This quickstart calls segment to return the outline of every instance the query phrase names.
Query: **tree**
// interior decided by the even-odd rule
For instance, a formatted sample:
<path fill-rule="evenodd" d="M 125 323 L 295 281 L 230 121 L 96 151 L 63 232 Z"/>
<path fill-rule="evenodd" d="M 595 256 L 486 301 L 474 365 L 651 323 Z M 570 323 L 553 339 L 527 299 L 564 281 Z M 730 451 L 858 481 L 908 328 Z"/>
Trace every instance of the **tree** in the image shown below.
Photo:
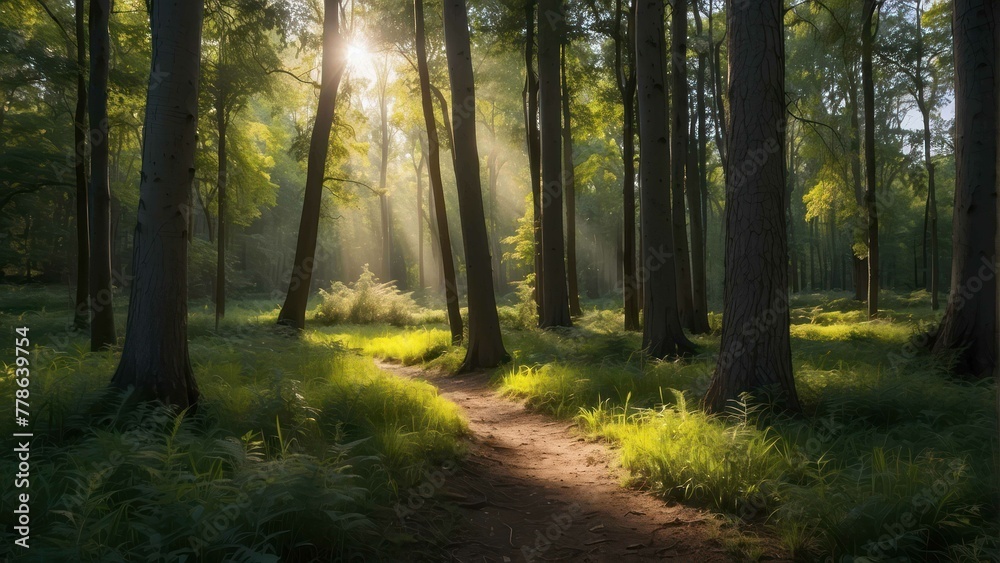
<path fill-rule="evenodd" d="M 864 200 L 867 219 L 868 265 L 868 319 L 874 318 L 878 312 L 879 270 L 879 229 L 876 190 L 877 179 L 875 153 L 875 102 L 873 72 L 873 44 L 875 32 L 874 18 L 882 2 L 874 0 L 865 0 L 864 8 L 865 22 L 862 32 L 862 70 L 865 122 L 865 172 L 866 180 Z"/>
<path fill-rule="evenodd" d="M 522 95 L 524 110 L 526 142 L 532 195 L 535 287 L 534 292 L 538 316 L 541 320 L 543 299 L 542 284 L 544 275 L 542 263 L 542 235 L 541 224 L 542 210 L 540 138 L 538 119 L 538 78 L 534 65 L 535 31 L 535 22 L 536 0 L 525 0 L 525 40 L 524 45 L 525 83 Z"/>
<path fill-rule="evenodd" d="M 636 88 L 635 47 L 635 0 L 626 9 L 627 32 L 623 35 L 621 22 L 622 0 L 616 0 L 614 32 L 615 63 L 616 85 L 622 100 L 623 108 L 622 150 L 623 170 L 622 188 L 623 208 L 622 250 L 623 254 L 623 289 L 624 325 L 625 330 L 639 330 L 639 285 L 636 277 L 635 222 L 636 209 L 635 204 L 635 110 Z"/>
<path fill-rule="evenodd" d="M 475 107 L 475 85 L 472 63 L 467 10 L 465 0 L 445 0 L 443 16 L 447 59 L 451 86 L 455 168 L 459 200 L 461 224 L 465 248 L 467 278 L 468 282 L 469 338 L 466 356 L 461 371 L 469 371 L 485 367 L 495 367 L 509 358 L 502 342 L 493 284 L 492 269 L 483 203 L 476 132 Z"/>
<path fill-rule="evenodd" d="M 89 293 L 89 272 L 90 250 L 89 225 L 89 201 L 85 154 L 87 130 L 86 117 L 87 105 L 85 23 L 84 18 L 84 0 L 75 0 L 76 73 L 77 77 L 77 98 L 74 116 L 74 141 L 76 197 L 77 280 L 74 314 L 74 327 L 80 331 L 90 327 L 88 299 Z"/>
<path fill-rule="evenodd" d="M 697 60 L 695 101 L 696 107 L 696 123 L 692 123 L 689 143 L 692 154 L 687 171 L 687 200 L 690 211 L 691 233 L 691 250 L 693 317 L 692 331 L 700 334 L 709 332 L 708 315 L 706 251 L 707 204 L 707 142 L 705 86 L 706 54 L 699 49 Z M 701 37 L 702 25 L 699 2 L 695 0 L 692 5 L 697 34 Z"/>
<path fill-rule="evenodd" d="M 416 180 L 416 196 L 415 200 L 417 211 L 416 215 L 418 254 L 417 265 L 418 263 L 418 287 L 422 290 L 426 287 L 426 283 L 424 261 L 424 238 L 423 233 L 424 223 L 423 190 L 423 173 L 426 163 L 426 150 L 421 150 L 419 156 L 419 160 L 417 159 L 415 147 L 411 154 Z M 425 145 L 421 137 L 417 143 L 422 149 Z"/>
<path fill-rule="evenodd" d="M 939 309 L 940 260 L 937 193 L 935 165 L 931 148 L 932 142 L 931 113 L 944 96 L 943 77 L 951 73 L 949 52 L 951 44 L 950 26 L 932 25 L 926 30 L 923 22 L 928 13 L 924 8 L 924 0 L 915 0 L 913 23 L 905 22 L 897 28 L 896 48 L 887 48 L 880 54 L 894 65 L 895 69 L 905 77 L 906 88 L 921 115 L 922 125 L 921 137 L 925 170 L 927 175 L 927 186 L 923 240 L 923 264 L 925 284 L 931 295 L 932 310 Z M 929 243 L 930 264 L 928 276 L 928 239 Z M 935 13 L 932 22 L 939 20 Z"/>
<path fill-rule="evenodd" d="M 378 103 L 379 119 L 378 138 L 379 160 L 379 180 L 377 192 L 380 212 L 380 236 L 381 246 L 380 275 L 383 280 L 396 280 L 399 284 L 406 281 L 395 275 L 392 267 L 393 245 L 390 200 L 387 184 L 388 169 L 393 137 L 393 133 L 390 129 L 388 111 L 388 87 L 389 75 L 388 52 L 380 64 L 376 64 L 376 94 Z"/>
<path fill-rule="evenodd" d="M 537 20 L 540 26 L 538 36 L 539 114 L 541 161 L 541 227 L 542 249 L 542 314 L 539 320 L 540 329 L 572 325 L 569 308 L 565 259 L 563 212 L 563 182 L 562 173 L 560 65 L 559 52 L 560 39 L 555 24 L 561 21 L 562 0 L 539 0 Z M 548 27 L 542 27 L 544 21 Z"/>
<path fill-rule="evenodd" d="M 992 374 L 997 358 L 996 324 L 997 306 L 995 238 L 997 229 L 996 179 L 997 115 L 995 33 L 996 23 L 992 3 L 975 0 L 955 0 L 953 16 L 955 74 L 955 154 L 956 180 L 952 243 L 953 247 L 951 292 L 942 321 L 931 341 L 934 352 L 957 352 L 955 370 L 966 377 L 983 378 Z"/>
<path fill-rule="evenodd" d="M 346 67 L 346 45 L 340 25 L 340 0 L 324 0 L 322 67 L 320 94 L 309 147 L 306 184 L 295 254 L 287 295 L 277 321 L 279 325 L 303 329 L 305 324 L 305 313 L 310 290 L 314 265 L 326 164 L 336 106 L 336 100 L 340 82 Z"/>
<path fill-rule="evenodd" d="M 134 235 L 133 279 L 124 347 L 120 363 L 111 381 L 112 386 L 119 389 L 135 388 L 134 400 L 159 400 L 183 409 L 196 405 L 199 395 L 189 357 L 187 334 L 187 232 L 195 157 L 203 2 L 173 3 L 153 1 L 149 8 L 152 37 L 152 55 L 145 117 L 142 168 L 137 224 Z"/>
<path fill-rule="evenodd" d="M 91 351 L 97 351 L 117 344 L 113 308 L 111 249 L 111 201 L 109 169 L 108 81 L 110 50 L 109 18 L 111 9 L 110 0 L 91 0 L 89 17 L 90 55 L 89 113 L 91 146 L 91 175 L 89 195 L 90 213 L 90 302 L 92 315 L 91 324 Z"/>
<path fill-rule="evenodd" d="M 785 206 L 786 193 L 784 151 L 785 104 L 783 7 L 781 0 L 762 0 L 758 2 L 733 2 L 728 15 L 730 65 L 729 72 L 730 121 L 727 136 L 729 178 L 726 189 L 726 236 L 723 327 L 721 350 L 716 370 L 705 399 L 707 411 L 720 413 L 744 393 L 772 392 L 786 409 L 797 411 L 799 406 L 792 373 L 787 299 L 788 257 Z"/>
<path fill-rule="evenodd" d="M 684 200 L 685 182 L 685 168 L 687 160 L 687 134 L 688 114 L 686 57 L 687 45 L 687 0 L 674 0 L 671 17 L 671 60 L 670 77 L 672 98 L 670 106 L 671 114 L 671 132 L 670 173 L 672 222 L 678 297 L 678 306 L 682 325 L 690 330 L 694 330 L 693 305 L 690 268 L 690 256 L 687 238 L 686 209 Z"/>
<path fill-rule="evenodd" d="M 229 189 L 232 178 L 230 171 L 230 127 L 251 101 L 262 94 L 269 94 L 273 83 L 271 68 L 279 65 L 278 59 L 272 48 L 272 40 L 268 33 L 276 24 L 275 13 L 261 0 L 229 0 L 213 4 L 213 9 L 206 14 L 204 34 L 209 37 L 204 64 L 204 90 L 216 135 L 217 178 L 215 183 L 217 207 L 217 252 L 215 290 L 215 327 L 226 314 L 226 250 L 229 244 L 228 227 L 234 216 L 230 203 Z"/>
<path fill-rule="evenodd" d="M 671 106 L 672 117 L 671 138 L 671 184 L 674 245 L 676 256 L 678 284 L 678 301 L 682 324 L 695 333 L 709 333 L 707 310 L 695 307 L 692 284 L 691 259 L 692 253 L 688 245 L 685 206 L 685 192 L 689 201 L 697 198 L 698 193 L 696 175 L 685 176 L 688 160 L 688 86 L 686 60 L 687 56 L 687 0 L 678 0 L 674 2 L 671 20 L 671 59 L 672 65 L 670 73 L 673 102 Z M 700 207 L 692 206 L 692 224 L 694 225 L 693 215 L 700 212 Z"/>
<path fill-rule="evenodd" d="M 668 143 L 666 105 L 666 54 L 663 3 L 639 1 L 636 5 L 635 31 L 638 107 L 640 127 L 641 225 L 641 255 L 645 275 L 643 348 L 649 355 L 659 358 L 674 357 L 692 352 L 694 347 L 684 334 L 678 314 L 677 297 L 677 282 L 674 262 L 669 180 Z"/>
<path fill-rule="evenodd" d="M 572 99 L 567 76 L 566 52 L 569 46 L 568 38 L 561 48 L 562 121 L 563 173 L 566 203 L 566 263 L 568 282 L 569 311 L 571 315 L 577 316 L 582 314 L 579 297 L 577 266 L 576 229 L 576 198 L 571 119 L 572 115 L 571 108 Z"/>
<path fill-rule="evenodd" d="M 424 19 L 423 0 L 414 0 L 416 53 L 423 114 L 428 141 L 427 145 L 428 173 L 431 188 L 430 193 L 433 204 L 431 208 L 436 224 L 436 238 L 440 251 L 445 289 L 448 316 L 453 344 L 459 344 L 463 337 L 463 325 L 460 311 L 453 252 L 446 211 L 440 161 L 440 143 L 434 114 L 427 58 Z M 447 118 L 446 110 L 443 117 Z"/>

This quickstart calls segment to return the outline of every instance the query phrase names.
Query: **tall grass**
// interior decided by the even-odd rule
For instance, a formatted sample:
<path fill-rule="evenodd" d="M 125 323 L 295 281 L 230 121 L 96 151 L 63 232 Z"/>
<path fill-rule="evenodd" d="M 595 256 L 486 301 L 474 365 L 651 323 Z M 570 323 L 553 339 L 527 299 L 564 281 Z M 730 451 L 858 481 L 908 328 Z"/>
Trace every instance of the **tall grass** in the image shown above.
<path fill-rule="evenodd" d="M 831 555 L 836 560 L 1000 561 L 996 479 L 997 463 L 993 448 L 997 431 L 994 381 L 968 384 L 948 377 L 947 358 L 932 358 L 910 342 L 921 326 L 935 318 L 922 291 L 911 295 L 883 295 L 883 318 L 871 322 L 848 295 L 797 295 L 792 302 L 792 345 L 797 387 L 805 412 L 791 418 L 744 407 L 719 418 L 705 415 L 699 404 L 713 370 L 719 335 L 695 338 L 701 354 L 686 362 L 651 362 L 638 353 L 639 335 L 621 332 L 621 311 L 591 310 L 572 329 L 555 331 L 522 330 L 505 332 L 505 340 L 515 361 L 493 373 L 502 392 L 525 399 L 532 407 L 576 420 L 588 435 L 614 443 L 633 483 L 669 497 L 722 510 L 736 518 L 766 523 L 796 557 L 808 561 Z"/>
<path fill-rule="evenodd" d="M 0 308 L 0 333 L 11 334 L 14 326 L 29 325 L 34 342 L 31 391 L 32 446 L 31 455 L 31 557 L 55 561 L 242 561 L 395 560 L 420 553 L 434 559 L 433 546 L 416 543 L 412 534 L 401 528 L 393 508 L 401 493 L 420 482 L 425 472 L 463 453 L 458 438 L 468 429 L 456 406 L 440 397 L 431 385 L 402 380 L 381 372 L 369 359 L 309 330 L 300 339 L 279 335 L 271 327 L 276 313 L 267 301 L 258 308 L 236 303 L 220 331 L 213 330 L 211 316 L 192 306 L 191 355 L 202 398 L 197 415 L 150 406 L 125 411 L 125 397 L 103 394 L 119 353 L 89 353 L 85 337 L 63 331 L 71 316 L 63 306 L 32 313 L 6 301 Z M 4 532 L 0 557 L 13 556 L 12 513 L 6 510 L 0 517 Z M 13 397 L 13 364 L 0 370 L 0 395 Z M 12 476 L 16 471 L 12 456 L 0 459 L 0 471 Z M 19 490 L 4 487 L 3 506 L 12 506 Z M 6 418 L 0 427 L 9 436 L 14 429 Z"/>

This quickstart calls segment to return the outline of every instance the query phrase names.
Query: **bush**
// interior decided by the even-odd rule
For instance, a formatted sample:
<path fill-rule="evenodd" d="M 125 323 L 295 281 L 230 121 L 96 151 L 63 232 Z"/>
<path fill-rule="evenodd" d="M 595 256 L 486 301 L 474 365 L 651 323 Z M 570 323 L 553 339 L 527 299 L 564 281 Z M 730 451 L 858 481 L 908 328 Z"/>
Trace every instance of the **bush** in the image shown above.
<path fill-rule="evenodd" d="M 404 326 L 416 324 L 416 313 L 420 313 L 420 308 L 412 298 L 412 294 L 399 292 L 394 282 L 380 283 L 377 277 L 371 272 L 366 264 L 358 282 L 348 285 L 336 281 L 329 291 L 320 290 L 322 301 L 317 314 L 317 319 L 327 324 L 373 324 L 382 323 L 397 326 Z"/>

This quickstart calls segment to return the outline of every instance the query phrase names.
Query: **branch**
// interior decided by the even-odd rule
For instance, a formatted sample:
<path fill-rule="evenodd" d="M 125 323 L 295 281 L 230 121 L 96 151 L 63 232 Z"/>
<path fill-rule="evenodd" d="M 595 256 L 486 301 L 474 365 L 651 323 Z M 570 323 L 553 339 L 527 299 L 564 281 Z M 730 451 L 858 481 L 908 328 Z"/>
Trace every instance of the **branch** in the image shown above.
<path fill-rule="evenodd" d="M 325 177 L 323 181 L 335 181 L 356 184 L 362 186 L 366 188 L 376 195 L 383 195 L 383 192 L 363 182 L 358 181 L 344 178 L 330 177 Z"/>
<path fill-rule="evenodd" d="M 47 5 L 44 0 L 37 0 L 43 9 L 57 26 L 68 41 L 75 45 L 75 41 L 70 37 L 63 25 L 56 16 L 50 9 Z"/>
<path fill-rule="evenodd" d="M 292 77 L 292 78 L 301 83 L 310 85 L 317 89 L 320 88 L 320 84 L 312 80 L 306 80 L 295 74 L 287 70 L 281 68 L 271 69 L 266 68 L 263 64 L 258 62 L 266 74 L 271 74 L 278 73 L 285 74 Z M 307 75 L 312 69 L 303 73 L 303 74 Z"/>

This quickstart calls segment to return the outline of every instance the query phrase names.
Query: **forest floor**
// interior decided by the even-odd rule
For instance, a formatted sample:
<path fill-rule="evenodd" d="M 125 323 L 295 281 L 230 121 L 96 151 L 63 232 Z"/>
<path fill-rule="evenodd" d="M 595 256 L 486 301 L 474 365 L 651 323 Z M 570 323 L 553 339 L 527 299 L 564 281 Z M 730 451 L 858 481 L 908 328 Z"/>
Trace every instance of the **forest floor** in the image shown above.
<path fill-rule="evenodd" d="M 444 371 L 381 362 L 378 367 L 406 378 L 424 380 L 436 386 L 443 397 L 459 405 L 470 423 L 469 457 L 441 486 L 443 495 L 456 504 L 460 521 L 459 535 L 445 548 L 456 561 L 508 562 L 513 561 L 687 561 L 710 562 L 733 561 L 736 544 L 753 541 L 764 559 L 779 559 L 776 544 L 723 529 L 721 521 L 710 512 L 663 500 L 645 492 L 620 486 L 624 476 L 606 445 L 583 438 L 576 425 L 527 409 L 524 403 L 500 395 L 490 384 L 487 372 L 450 376 Z"/>

